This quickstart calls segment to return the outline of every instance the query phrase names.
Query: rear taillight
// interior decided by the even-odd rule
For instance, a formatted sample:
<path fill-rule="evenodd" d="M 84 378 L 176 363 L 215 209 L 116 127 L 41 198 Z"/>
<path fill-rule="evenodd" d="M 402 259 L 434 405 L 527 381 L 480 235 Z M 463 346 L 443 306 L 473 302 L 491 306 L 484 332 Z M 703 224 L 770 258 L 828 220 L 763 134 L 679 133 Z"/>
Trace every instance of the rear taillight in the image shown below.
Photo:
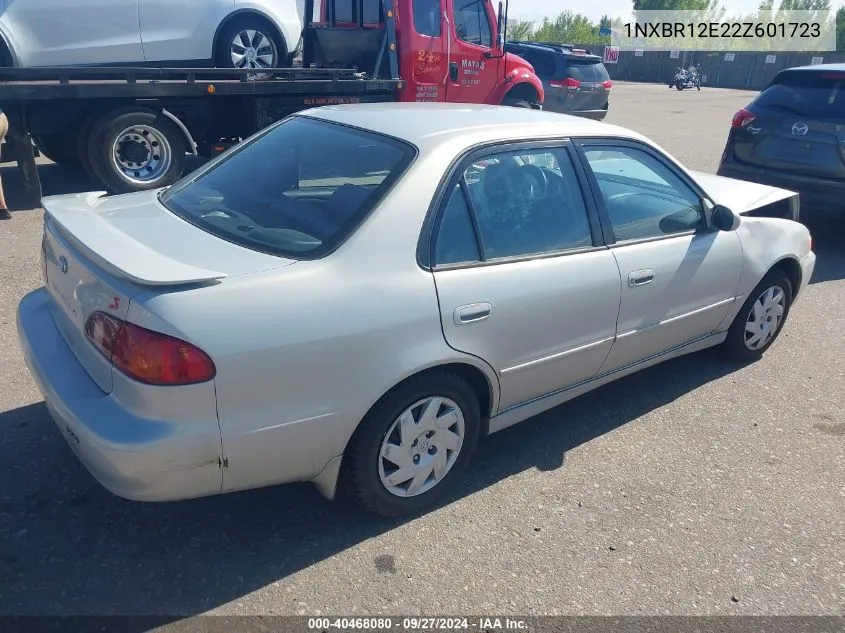
<path fill-rule="evenodd" d="M 613 85 L 611 80 L 607 80 L 602 83 L 602 87 L 605 89 L 609 90 L 611 89 Z"/>
<path fill-rule="evenodd" d="M 581 83 L 577 80 L 570 78 L 558 81 L 550 81 L 550 86 L 558 88 L 579 88 Z"/>
<path fill-rule="evenodd" d="M 182 340 L 146 329 L 101 312 L 94 312 L 86 323 L 85 332 L 89 341 L 123 373 L 133 379 L 146 384 L 168 386 L 196 384 L 213 379 L 217 370 L 210 357 L 198 348 Z"/>
<path fill-rule="evenodd" d="M 742 108 L 735 114 L 732 120 L 731 127 L 734 128 L 742 128 L 746 126 L 753 121 L 756 117 L 754 114 L 744 108 Z"/>

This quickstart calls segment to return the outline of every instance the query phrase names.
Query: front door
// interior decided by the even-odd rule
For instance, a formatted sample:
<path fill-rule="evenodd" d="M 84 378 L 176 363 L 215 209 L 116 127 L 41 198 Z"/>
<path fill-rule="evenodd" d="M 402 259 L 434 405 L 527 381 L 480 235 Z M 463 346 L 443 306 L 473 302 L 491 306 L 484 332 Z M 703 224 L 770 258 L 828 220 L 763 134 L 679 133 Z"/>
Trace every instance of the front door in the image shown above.
<path fill-rule="evenodd" d="M 482 149 L 462 164 L 441 207 L 432 256 L 444 336 L 451 347 L 483 359 L 498 372 L 501 393 L 500 411 L 592 378 L 603 364 L 614 340 L 620 296 L 620 280 L 616 261 L 608 248 L 594 248 L 595 235 L 570 154 L 565 144 L 533 144 Z"/>
<path fill-rule="evenodd" d="M 401 67 L 412 69 L 401 99 L 402 101 L 431 102 L 441 102 L 446 100 L 447 56 L 446 39 L 449 35 L 445 25 L 444 13 L 446 0 L 404 0 L 404 7 L 410 7 L 410 24 L 403 28 L 402 34 L 403 42 L 401 47 L 403 58 Z"/>
<path fill-rule="evenodd" d="M 9 33 L 13 33 L 18 46 L 22 64 L 26 66 L 62 66 L 142 63 L 144 59 L 140 36 L 138 13 L 138 0 L 77 0 L 73 2 L 66 0 L 17 0 L 6 3 L 0 19 Z"/>
<path fill-rule="evenodd" d="M 467 103 L 486 103 L 488 97 L 497 84 L 499 69 L 499 59 L 493 56 L 496 36 L 496 22 L 490 0 L 447 0 L 453 9 L 451 13 L 451 29 L 448 56 L 449 65 L 447 83 L 446 100 L 450 102 Z"/>
<path fill-rule="evenodd" d="M 611 372 L 715 332 L 723 322 L 735 299 L 742 265 L 742 250 L 737 234 L 708 228 L 701 196 L 668 159 L 641 144 L 617 140 L 583 142 L 580 147 L 603 204 L 602 212 L 614 242 L 611 247 L 622 277 L 622 289 L 617 338 L 601 373 Z"/>

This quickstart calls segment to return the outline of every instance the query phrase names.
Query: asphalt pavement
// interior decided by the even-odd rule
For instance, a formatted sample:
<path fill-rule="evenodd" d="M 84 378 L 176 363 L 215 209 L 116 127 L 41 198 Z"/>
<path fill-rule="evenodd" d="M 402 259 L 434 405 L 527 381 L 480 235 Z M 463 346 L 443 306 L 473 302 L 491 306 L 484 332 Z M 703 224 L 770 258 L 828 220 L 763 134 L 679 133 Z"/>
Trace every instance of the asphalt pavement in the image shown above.
<path fill-rule="evenodd" d="M 745 367 L 725 363 L 710 351 L 679 359 L 622 380 L 485 440 L 463 484 L 447 505 L 413 520 L 385 521 L 324 500 L 310 485 L 285 486 L 193 501 L 158 505 L 122 501 L 101 488 L 78 462 L 48 416 L 19 352 L 14 327 L 15 306 L 22 295 L 39 285 L 40 211 L 14 210 L 14 220 L 0 224 L 0 562 L 0 614 L 358 614 L 411 614 L 818 615 L 845 614 L 845 285 L 845 223 L 809 220 L 820 261 L 809 289 L 792 312 L 782 336 L 762 361 Z M 614 87 L 609 121 L 644 132 L 693 169 L 715 171 L 733 113 L 754 94 L 720 89 L 678 92 L 663 86 L 620 84 Z M 79 173 L 53 165 L 42 166 L 45 195 L 92 188 Z M 17 173 L 6 165 L 0 170 L 14 207 Z"/>

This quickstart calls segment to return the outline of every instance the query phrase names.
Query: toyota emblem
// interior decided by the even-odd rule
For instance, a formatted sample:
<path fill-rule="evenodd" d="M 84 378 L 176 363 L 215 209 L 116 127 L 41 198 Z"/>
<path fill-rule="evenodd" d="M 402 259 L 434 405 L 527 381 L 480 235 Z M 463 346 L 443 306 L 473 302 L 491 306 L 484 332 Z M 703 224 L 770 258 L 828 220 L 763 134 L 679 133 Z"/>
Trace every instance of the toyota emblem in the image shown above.
<path fill-rule="evenodd" d="M 797 122 L 792 127 L 792 134 L 796 136 L 802 136 L 807 134 L 808 130 L 808 124 L 801 122 Z"/>
<path fill-rule="evenodd" d="M 67 260 L 64 255 L 60 256 L 58 261 L 60 269 L 63 274 L 67 274 L 69 266 Z"/>

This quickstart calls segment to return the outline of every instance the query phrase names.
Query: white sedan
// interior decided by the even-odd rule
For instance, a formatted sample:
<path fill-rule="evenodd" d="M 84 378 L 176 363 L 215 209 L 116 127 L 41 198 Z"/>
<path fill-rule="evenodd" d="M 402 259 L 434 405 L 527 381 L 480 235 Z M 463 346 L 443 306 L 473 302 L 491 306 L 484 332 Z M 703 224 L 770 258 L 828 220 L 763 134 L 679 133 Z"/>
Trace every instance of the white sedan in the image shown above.
<path fill-rule="evenodd" d="M 109 197 L 97 192 L 44 199 L 43 287 L 21 300 L 17 325 L 24 355 L 60 431 L 93 475 L 117 496 L 146 501 L 177 500 L 297 481 L 311 481 L 330 499 L 340 490 L 376 514 L 417 513 L 438 501 L 464 473 L 481 435 L 499 431 L 615 379 L 681 355 L 720 345 L 733 360 L 754 361 L 773 344 L 814 271 L 815 257 L 807 228 L 792 219 L 755 216 L 765 213 L 797 216 L 797 196 L 789 191 L 689 171 L 649 140 L 629 130 L 585 119 L 514 108 L 440 104 L 386 104 L 328 107 L 302 112 L 265 130 L 168 189 Z"/>
<path fill-rule="evenodd" d="M 145 64 L 187 66 L 210 65 L 225 68 L 276 68 L 288 65 L 299 44 L 304 21 L 304 0 L 107 0 L 8 0 L 0 12 L 0 66 L 141 65 Z"/>

